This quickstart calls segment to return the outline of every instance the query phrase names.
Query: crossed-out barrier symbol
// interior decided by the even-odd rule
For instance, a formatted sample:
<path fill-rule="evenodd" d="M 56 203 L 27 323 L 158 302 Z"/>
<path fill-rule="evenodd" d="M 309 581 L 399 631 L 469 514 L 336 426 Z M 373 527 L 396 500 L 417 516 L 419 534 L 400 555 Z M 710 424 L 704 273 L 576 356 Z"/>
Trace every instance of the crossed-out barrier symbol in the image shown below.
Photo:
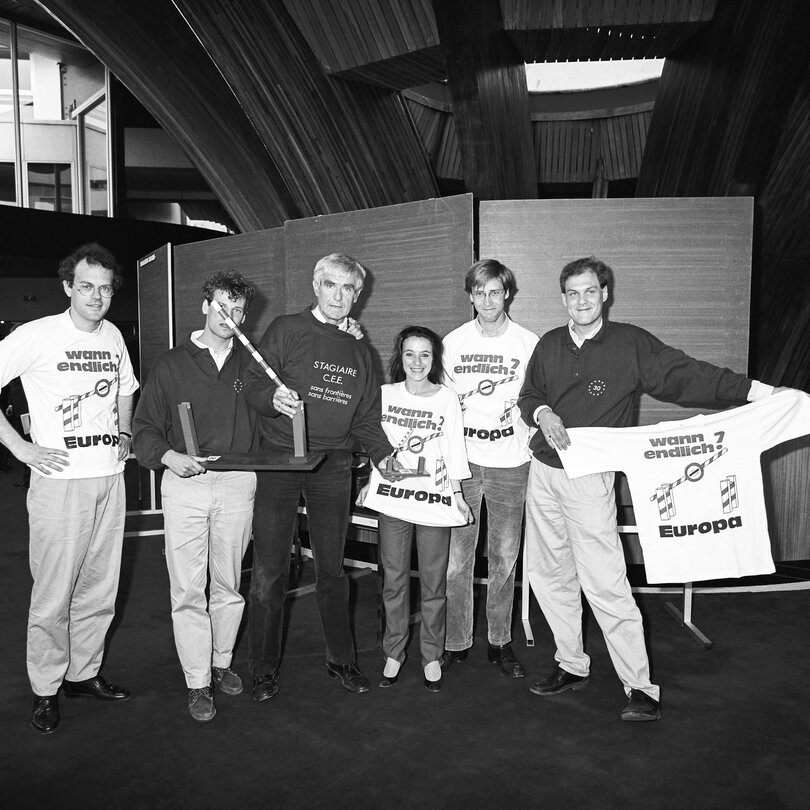
<path fill-rule="evenodd" d="M 663 484 L 656 489 L 650 500 L 657 502 L 660 520 L 668 520 L 675 516 L 676 512 L 672 489 L 687 481 L 695 483 L 702 479 L 705 471 L 705 467 L 728 451 L 725 447 L 712 455 L 704 462 L 692 462 L 687 465 L 682 476 L 674 482 Z M 721 498 L 724 513 L 728 513 L 739 507 L 736 482 L 736 476 L 730 475 L 720 481 Z"/>
<path fill-rule="evenodd" d="M 100 397 L 105 397 L 112 391 L 115 380 L 99 379 L 93 390 L 82 394 L 71 395 L 63 399 L 61 404 L 53 408 L 57 412 L 61 411 L 63 416 L 63 429 L 66 431 L 71 431 L 82 425 L 80 402 L 92 396 L 96 395 Z"/>

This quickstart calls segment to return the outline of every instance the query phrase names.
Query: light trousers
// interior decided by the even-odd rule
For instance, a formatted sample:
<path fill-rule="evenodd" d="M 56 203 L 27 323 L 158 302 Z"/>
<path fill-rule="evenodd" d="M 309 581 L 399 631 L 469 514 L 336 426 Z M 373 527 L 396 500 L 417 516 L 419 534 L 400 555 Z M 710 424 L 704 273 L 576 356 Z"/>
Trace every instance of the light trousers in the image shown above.
<path fill-rule="evenodd" d="M 123 474 L 71 480 L 50 478 L 33 473 L 27 497 L 30 534 L 29 557 L 33 581 L 27 633 L 27 669 L 33 693 L 42 696 L 55 696 L 64 679 L 79 681 L 95 677 L 101 665 L 106 635 L 114 614 L 119 579 L 125 515 L 125 493 Z"/>
<path fill-rule="evenodd" d="M 410 605 L 410 570 L 412 545 L 414 532 L 416 536 L 420 585 L 420 609 L 421 613 L 420 646 L 423 667 L 432 662 L 439 660 L 444 650 L 446 604 L 445 587 L 450 535 L 450 528 L 417 525 L 381 514 L 379 518 L 379 557 L 383 572 L 383 589 L 382 593 L 386 622 L 382 645 L 385 655 L 402 663 L 405 659 L 405 648 L 409 633 Z"/>
<path fill-rule="evenodd" d="M 211 666 L 226 668 L 231 664 L 234 646 L 244 609 L 244 598 L 239 594 L 242 560 L 251 536 L 256 477 L 254 472 L 232 471 L 227 472 L 211 471 L 188 478 L 180 478 L 167 469 L 163 476 L 161 489 L 164 518 L 166 558 L 170 582 L 173 628 L 176 647 L 188 689 L 201 688 L 211 684 Z M 206 600 L 206 585 L 209 585 L 209 596 Z"/>
<path fill-rule="evenodd" d="M 659 700 L 659 687 L 652 684 L 641 615 L 628 582 L 625 559 L 617 530 L 614 473 L 601 473 L 569 479 L 564 471 L 532 459 L 527 494 L 526 531 L 529 581 L 555 639 L 557 660 L 562 669 L 578 676 L 589 675 L 590 659 L 583 649 L 582 618 L 582 595 L 583 591 L 603 633 L 616 672 L 626 691 L 636 688 Z"/>

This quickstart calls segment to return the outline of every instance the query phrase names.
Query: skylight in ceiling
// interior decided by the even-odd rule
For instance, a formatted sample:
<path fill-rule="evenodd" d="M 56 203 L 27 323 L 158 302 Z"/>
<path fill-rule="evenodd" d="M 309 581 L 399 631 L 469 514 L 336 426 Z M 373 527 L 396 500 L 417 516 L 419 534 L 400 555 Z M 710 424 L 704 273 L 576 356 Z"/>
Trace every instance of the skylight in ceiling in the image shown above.
<path fill-rule="evenodd" d="M 660 78 L 665 59 L 640 59 L 638 60 L 619 60 L 592 62 L 542 63 L 526 64 L 526 70 L 528 87 L 531 92 L 551 92 L 585 90 L 630 84 Z"/>

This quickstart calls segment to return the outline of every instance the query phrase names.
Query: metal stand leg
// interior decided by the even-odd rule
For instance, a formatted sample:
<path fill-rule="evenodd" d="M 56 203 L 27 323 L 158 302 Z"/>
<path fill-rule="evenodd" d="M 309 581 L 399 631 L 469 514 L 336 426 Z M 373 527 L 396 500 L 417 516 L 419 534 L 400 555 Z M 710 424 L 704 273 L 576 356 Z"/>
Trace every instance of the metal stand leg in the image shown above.
<path fill-rule="evenodd" d="M 711 649 L 713 645 L 712 641 L 695 626 L 692 621 L 692 607 L 693 583 L 689 582 L 684 584 L 683 588 L 684 606 L 683 613 L 670 602 L 666 602 L 665 606 L 681 625 L 694 635 L 699 642 L 703 645 L 704 649 Z"/>
<path fill-rule="evenodd" d="M 521 610 L 522 622 L 526 639 L 526 647 L 534 647 L 534 638 L 533 633 L 529 619 L 530 597 L 531 590 L 528 575 L 528 564 L 527 566 L 528 553 L 527 544 L 524 538 L 524 543 L 522 559 L 521 592 Z"/>

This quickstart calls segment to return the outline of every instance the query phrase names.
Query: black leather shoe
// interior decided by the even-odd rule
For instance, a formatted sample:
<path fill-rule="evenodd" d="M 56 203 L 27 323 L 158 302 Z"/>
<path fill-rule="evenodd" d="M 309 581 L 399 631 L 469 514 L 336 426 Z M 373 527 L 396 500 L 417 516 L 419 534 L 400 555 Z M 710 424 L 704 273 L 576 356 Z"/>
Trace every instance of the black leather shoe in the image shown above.
<path fill-rule="evenodd" d="M 516 658 L 512 650 L 511 642 L 500 646 L 488 644 L 488 660 L 492 663 L 498 664 L 501 672 L 508 677 L 513 679 L 525 677 L 525 668 Z"/>
<path fill-rule="evenodd" d="M 441 679 L 437 681 L 430 681 L 426 678 L 424 678 L 424 684 L 426 688 L 429 692 L 436 693 L 441 692 Z"/>
<path fill-rule="evenodd" d="M 349 665 L 341 665 L 332 663 L 327 660 L 326 665 L 327 671 L 330 677 L 340 679 L 342 686 L 349 691 L 358 693 L 369 691 L 369 681 L 360 671 L 355 664 Z"/>
<path fill-rule="evenodd" d="M 461 651 L 453 651 L 445 650 L 440 659 L 440 665 L 442 670 L 445 670 L 455 663 L 466 660 L 468 656 L 469 648 Z"/>
<path fill-rule="evenodd" d="M 661 719 L 660 702 L 640 690 L 631 690 L 629 695 L 627 704 L 622 710 L 620 718 L 623 721 L 655 721 Z"/>
<path fill-rule="evenodd" d="M 557 695 L 569 690 L 577 691 L 585 688 L 589 683 L 589 676 L 577 676 L 568 672 L 558 666 L 550 676 L 535 683 L 530 686 L 530 691 L 535 694 L 546 696 Z"/>
<path fill-rule="evenodd" d="M 276 695 L 279 691 L 278 680 L 278 672 L 271 675 L 265 674 L 261 674 L 254 676 L 253 680 L 252 697 L 255 702 L 262 702 L 268 700 Z"/>
<path fill-rule="evenodd" d="M 387 688 L 392 686 L 397 683 L 398 678 L 398 674 L 391 676 L 383 676 L 378 685 L 379 687 L 383 688 Z"/>
<path fill-rule="evenodd" d="M 48 696 L 36 696 L 35 694 L 33 703 L 32 726 L 37 732 L 44 734 L 54 733 L 58 728 L 60 721 L 60 717 L 58 705 L 58 695 Z"/>
<path fill-rule="evenodd" d="M 122 702 L 130 699 L 131 693 L 127 690 L 108 683 L 100 674 L 92 678 L 77 682 L 73 682 L 65 680 L 62 687 L 66 697 L 90 697 L 101 701 L 112 702 Z"/>

